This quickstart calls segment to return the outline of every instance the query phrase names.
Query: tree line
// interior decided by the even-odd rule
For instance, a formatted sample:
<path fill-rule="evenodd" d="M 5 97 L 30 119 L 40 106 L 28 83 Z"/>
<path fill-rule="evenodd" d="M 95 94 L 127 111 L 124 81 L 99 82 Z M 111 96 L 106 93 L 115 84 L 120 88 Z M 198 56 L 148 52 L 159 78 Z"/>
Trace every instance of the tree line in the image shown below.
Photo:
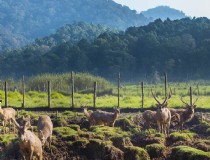
<path fill-rule="evenodd" d="M 158 80 L 163 72 L 167 72 L 171 80 L 200 79 L 205 79 L 209 78 L 210 74 L 209 70 L 210 66 L 208 62 L 210 58 L 210 20 L 206 18 L 185 18 L 180 20 L 173 20 L 167 19 L 163 21 L 159 19 L 145 26 L 137 27 L 129 27 L 126 31 L 116 32 L 104 32 L 91 41 L 86 37 L 79 40 L 75 44 L 70 41 L 65 41 L 53 46 L 49 47 L 49 39 L 47 38 L 40 41 L 35 45 L 29 45 L 19 50 L 6 50 L 0 57 L 0 74 L 6 76 L 34 75 L 41 73 L 56 73 L 73 71 L 80 72 L 87 72 L 108 78 L 113 78 L 116 73 L 121 72 L 125 79 L 151 79 Z"/>

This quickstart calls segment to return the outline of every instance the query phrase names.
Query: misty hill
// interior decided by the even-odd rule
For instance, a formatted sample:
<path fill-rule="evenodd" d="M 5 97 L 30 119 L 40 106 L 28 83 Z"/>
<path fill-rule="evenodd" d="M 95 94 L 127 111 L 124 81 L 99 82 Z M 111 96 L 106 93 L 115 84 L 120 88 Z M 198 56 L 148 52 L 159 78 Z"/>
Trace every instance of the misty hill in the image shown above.
<path fill-rule="evenodd" d="M 164 21 L 158 19 L 146 26 L 136 27 L 130 27 L 124 32 L 117 33 L 109 32 L 104 32 L 92 41 L 84 38 L 75 43 L 69 42 L 63 42 L 45 51 L 42 47 L 46 46 L 48 38 L 44 39 L 42 43 L 46 45 L 37 44 L 35 45 L 29 45 L 21 49 L 9 50 L 0 55 L 0 76 L 11 76 L 16 77 L 24 75 L 34 75 L 42 73 L 62 73 L 71 71 L 88 72 L 108 78 L 113 78 L 119 70 L 125 80 L 126 76 L 129 80 L 134 79 L 146 78 L 150 79 L 159 79 L 163 72 L 167 72 L 170 78 L 176 80 L 182 80 L 187 77 L 192 79 L 201 78 L 210 78 L 209 70 L 210 66 L 209 60 L 210 58 L 210 20 L 206 18 L 196 18 L 192 19 L 188 18 L 184 18 L 184 19 L 172 21 L 168 19 Z"/>
<path fill-rule="evenodd" d="M 167 14 L 172 20 L 178 13 L 178 17 L 183 14 L 177 12 L 170 8 L 165 7 L 161 7 L 155 8 L 143 13 L 148 17 L 153 17 L 153 19 L 145 17 L 142 13 L 138 13 L 134 10 L 132 10 L 125 6 L 118 4 L 111 0 L 61 0 L 63 1 L 55 0 L 20 0 L 16 1 L 10 0 L 1 0 L 0 11 L 0 51 L 9 48 L 17 48 L 24 45 L 34 41 L 34 39 L 43 37 L 54 33 L 59 28 L 67 24 L 71 24 L 75 22 L 79 22 L 83 21 L 89 23 L 100 24 L 119 29 L 124 30 L 129 27 L 134 26 L 140 26 L 145 25 L 154 20 L 154 18 L 159 18 Z M 149 14 L 150 12 L 154 14 L 151 16 Z"/>
<path fill-rule="evenodd" d="M 111 0 L 65 0 L 61 1 L 57 0 L 20 0 L 16 1 L 10 0 L 1 0 L 0 11 L 0 50 L 10 47 L 18 47 L 30 42 L 36 38 L 38 38 L 49 35 L 53 33 L 59 28 L 65 25 L 70 23 L 82 21 L 99 24 L 103 24 L 121 29 L 125 29 L 130 26 L 139 26 L 143 25 L 148 24 L 149 20 L 141 14 L 137 14 L 137 12 L 126 7 L 116 3 Z"/>
<path fill-rule="evenodd" d="M 163 20 L 166 20 L 168 18 L 172 20 L 174 20 L 184 18 L 186 17 L 185 13 L 184 13 L 181 11 L 171 8 L 167 6 L 161 6 L 157 7 L 149 9 L 146 11 L 141 12 L 144 16 L 148 18 L 152 18 L 154 20 L 159 18 Z"/>

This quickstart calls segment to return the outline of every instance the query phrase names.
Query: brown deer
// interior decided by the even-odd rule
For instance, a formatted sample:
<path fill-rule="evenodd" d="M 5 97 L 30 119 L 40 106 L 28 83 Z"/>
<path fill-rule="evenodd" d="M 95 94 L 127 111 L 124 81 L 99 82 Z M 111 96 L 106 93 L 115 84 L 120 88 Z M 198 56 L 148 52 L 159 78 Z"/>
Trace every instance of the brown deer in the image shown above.
<path fill-rule="evenodd" d="M 24 160 L 33 160 L 33 158 L 35 155 L 38 160 L 42 160 L 43 158 L 43 154 L 42 156 L 43 151 L 42 148 L 42 144 L 40 140 L 34 133 L 27 129 L 31 126 L 30 121 L 30 116 L 23 116 L 22 119 L 23 125 L 21 126 L 17 123 L 15 119 L 12 118 L 12 119 L 17 127 L 18 129 L 18 133 L 20 144 L 20 149 Z"/>
<path fill-rule="evenodd" d="M 181 130 L 183 130 L 183 127 L 184 123 L 189 122 L 194 116 L 195 111 L 194 111 L 196 107 L 195 103 L 196 103 L 199 97 L 197 97 L 194 103 L 189 104 L 183 100 L 183 97 L 180 98 L 182 102 L 186 105 L 185 110 L 183 112 L 179 113 L 179 117 L 178 128 Z"/>
<path fill-rule="evenodd" d="M 156 115 L 156 111 L 147 110 L 143 112 L 142 115 L 143 118 L 145 122 L 144 123 L 146 127 L 147 125 L 147 128 L 150 128 L 150 124 L 153 123 L 157 123 Z"/>
<path fill-rule="evenodd" d="M 3 128 L 3 132 L 6 133 L 6 127 L 8 120 L 9 122 L 9 133 L 11 132 L 12 122 L 12 118 L 15 118 L 16 115 L 16 111 L 12 108 L 1 108 L 2 99 L 1 101 L 0 99 L 0 118 L 2 121 Z M 15 125 L 13 128 L 13 132 L 15 132 Z"/>
<path fill-rule="evenodd" d="M 52 135 L 53 129 L 53 124 L 50 117 L 47 115 L 41 115 L 43 116 L 39 116 L 38 123 L 37 122 L 38 135 L 41 141 L 43 146 L 44 146 L 45 142 L 48 141 L 49 143 L 49 148 L 51 148 Z"/>
<path fill-rule="evenodd" d="M 169 93 L 169 94 L 165 99 L 163 102 L 164 103 L 160 103 L 155 95 L 152 90 L 151 88 L 151 91 L 152 95 L 158 104 L 156 105 L 157 107 L 156 114 L 156 118 L 159 131 L 160 132 L 166 134 L 164 135 L 169 135 L 169 131 L 171 119 L 171 113 L 169 109 L 167 107 L 167 102 L 171 97 L 171 89 Z"/>
<path fill-rule="evenodd" d="M 91 114 L 89 120 L 91 122 L 95 125 L 102 124 L 112 127 L 114 127 L 114 124 L 117 118 L 120 113 L 120 109 L 119 108 L 115 108 L 114 111 L 115 112 L 108 112 L 99 110 L 95 111 L 92 113 Z"/>

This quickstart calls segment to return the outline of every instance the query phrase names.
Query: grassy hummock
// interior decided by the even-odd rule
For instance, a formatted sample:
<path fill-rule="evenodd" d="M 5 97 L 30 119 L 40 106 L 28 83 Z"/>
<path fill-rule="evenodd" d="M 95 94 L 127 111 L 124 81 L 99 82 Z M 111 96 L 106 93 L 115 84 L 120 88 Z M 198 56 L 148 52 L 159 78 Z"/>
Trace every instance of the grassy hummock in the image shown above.
<path fill-rule="evenodd" d="M 205 160 L 210 159 L 210 154 L 209 152 L 205 152 L 201 150 L 187 146 L 178 146 L 173 148 L 172 149 L 172 153 L 170 158 L 173 160 L 181 160 L 185 159 L 190 160 Z"/>

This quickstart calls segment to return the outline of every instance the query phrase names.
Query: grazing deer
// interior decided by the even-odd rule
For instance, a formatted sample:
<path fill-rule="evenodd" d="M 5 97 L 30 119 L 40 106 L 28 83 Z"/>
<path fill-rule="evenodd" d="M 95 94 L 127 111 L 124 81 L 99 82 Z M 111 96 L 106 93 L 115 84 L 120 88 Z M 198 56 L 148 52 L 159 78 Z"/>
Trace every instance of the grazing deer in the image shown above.
<path fill-rule="evenodd" d="M 160 132 L 166 134 L 164 135 L 169 135 L 169 131 L 171 119 L 171 115 L 170 111 L 167 107 L 167 102 L 171 97 L 171 89 L 170 91 L 168 96 L 167 96 L 163 102 L 164 103 L 160 103 L 154 94 L 152 90 L 151 89 L 152 95 L 158 104 L 157 103 L 156 118 L 158 127 Z"/>
<path fill-rule="evenodd" d="M 6 127 L 8 120 L 9 122 L 9 133 L 11 132 L 12 120 L 13 117 L 14 119 L 16 115 L 16 111 L 12 108 L 1 108 L 1 106 L 2 100 L 0 100 L 0 119 L 2 119 L 3 131 L 5 134 L 6 132 Z M 15 125 L 13 128 L 13 132 L 15 132 Z"/>
<path fill-rule="evenodd" d="M 194 111 L 196 107 L 195 103 L 197 102 L 198 98 L 198 96 L 195 101 L 195 102 L 189 105 L 188 103 L 183 100 L 183 97 L 181 97 L 181 101 L 186 105 L 185 110 L 183 112 L 179 113 L 179 117 L 178 128 L 181 130 L 183 130 L 183 127 L 184 123 L 188 122 L 193 118 L 194 114 L 195 111 Z"/>
<path fill-rule="evenodd" d="M 37 125 L 38 133 L 38 135 L 41 141 L 43 146 L 44 146 L 45 142 L 48 141 L 49 143 L 49 148 L 51 148 L 52 135 L 53 129 L 53 124 L 50 117 L 46 115 L 43 115 L 39 117 Z"/>
<path fill-rule="evenodd" d="M 40 140 L 34 133 L 27 129 L 31 126 L 30 121 L 30 116 L 25 117 L 25 116 L 22 117 L 23 125 L 21 126 L 17 123 L 15 119 L 12 118 L 12 119 L 17 127 L 18 129 L 18 134 L 20 142 L 20 149 L 24 160 L 33 160 L 33 156 L 37 156 L 35 157 L 39 160 L 41 160 L 43 159 L 42 155 L 43 151 L 42 148 L 42 144 Z"/>
<path fill-rule="evenodd" d="M 103 124 L 111 127 L 114 127 L 114 124 L 117 118 L 120 113 L 120 109 L 119 108 L 115 108 L 114 111 L 115 112 L 109 113 L 111 112 L 102 111 L 98 110 L 93 112 L 94 113 L 91 113 L 89 120 L 93 125 Z"/>

